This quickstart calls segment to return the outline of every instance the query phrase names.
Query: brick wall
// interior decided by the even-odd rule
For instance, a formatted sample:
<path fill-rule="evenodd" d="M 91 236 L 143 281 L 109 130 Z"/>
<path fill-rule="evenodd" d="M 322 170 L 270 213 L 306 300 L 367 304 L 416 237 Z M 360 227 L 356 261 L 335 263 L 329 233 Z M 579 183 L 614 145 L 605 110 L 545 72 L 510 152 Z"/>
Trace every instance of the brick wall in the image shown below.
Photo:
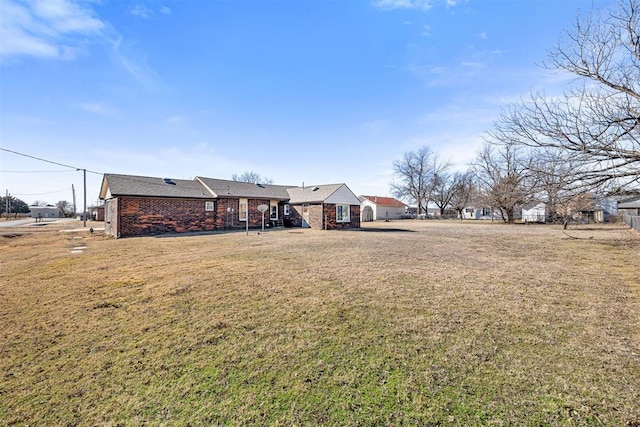
<path fill-rule="evenodd" d="M 327 223 L 325 228 L 329 230 L 333 229 L 356 228 L 360 228 L 360 205 L 350 205 L 350 222 L 336 222 L 336 215 L 337 213 L 336 208 L 336 204 L 324 204 L 323 212 L 325 216 Z"/>
<path fill-rule="evenodd" d="M 146 198 L 138 197 L 120 197 L 120 206 L 119 225 L 120 237 L 138 236 L 159 234 L 204 231 L 211 231 L 216 230 L 217 220 L 217 211 L 205 211 L 205 199 Z"/>

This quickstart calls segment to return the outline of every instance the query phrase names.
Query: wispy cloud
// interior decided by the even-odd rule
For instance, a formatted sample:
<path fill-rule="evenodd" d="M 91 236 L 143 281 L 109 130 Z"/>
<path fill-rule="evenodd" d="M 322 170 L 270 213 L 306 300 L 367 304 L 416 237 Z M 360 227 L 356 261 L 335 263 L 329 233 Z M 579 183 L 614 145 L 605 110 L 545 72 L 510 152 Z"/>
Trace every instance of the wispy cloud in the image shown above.
<path fill-rule="evenodd" d="M 113 115 L 117 113 L 117 110 L 105 104 L 101 103 L 84 103 L 80 105 L 81 110 L 82 109 L 89 112 L 100 115 Z"/>
<path fill-rule="evenodd" d="M 131 8 L 129 12 L 133 15 L 144 19 L 151 19 L 154 15 L 154 11 L 149 8 L 141 4 L 136 4 Z"/>
<path fill-rule="evenodd" d="M 151 19 L 155 17 L 156 13 L 154 10 L 141 3 L 138 3 L 129 9 L 130 14 L 143 19 Z M 166 6 L 162 6 L 156 11 L 161 14 L 166 15 L 171 14 L 171 9 Z"/>
<path fill-rule="evenodd" d="M 426 11 L 432 8 L 430 0 L 377 0 L 373 2 L 373 6 L 379 9 L 384 10 L 407 9 L 414 9 Z"/>
<path fill-rule="evenodd" d="M 0 57 L 5 58 L 20 56 L 66 59 L 73 58 L 89 39 L 101 36 L 105 23 L 97 17 L 93 10 L 78 3 L 67 0 L 37 0 L 25 3 L 19 3 L 13 0 L 0 0 L 0 7 L 2 11 L 2 18 L 0 22 Z"/>
<path fill-rule="evenodd" d="M 139 53 L 136 49 L 136 43 L 123 43 L 122 37 L 119 38 L 113 42 L 112 50 L 113 56 L 118 65 L 120 66 L 145 87 L 150 90 L 157 90 L 165 88 L 164 84 L 154 70 L 148 65 L 146 55 Z"/>

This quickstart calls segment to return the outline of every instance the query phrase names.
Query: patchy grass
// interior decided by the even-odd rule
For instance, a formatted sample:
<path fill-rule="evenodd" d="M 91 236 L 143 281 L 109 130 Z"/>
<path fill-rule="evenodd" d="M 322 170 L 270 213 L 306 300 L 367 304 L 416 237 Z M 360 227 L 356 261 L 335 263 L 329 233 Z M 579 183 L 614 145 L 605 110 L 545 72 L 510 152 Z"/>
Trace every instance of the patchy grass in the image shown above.
<path fill-rule="evenodd" d="M 623 226 L 573 227 L 570 239 L 556 226 L 513 226 L 475 222 L 408 221 L 376 224 L 372 231 L 283 230 L 247 236 L 243 233 L 141 238 L 114 240 L 97 233 L 58 233 L 57 228 L 12 230 L 13 237 L 1 239 L 0 292 L 0 425 L 270 424 L 280 425 L 640 425 L 640 237 Z M 69 252 L 78 246 L 87 246 L 79 255 Z"/>

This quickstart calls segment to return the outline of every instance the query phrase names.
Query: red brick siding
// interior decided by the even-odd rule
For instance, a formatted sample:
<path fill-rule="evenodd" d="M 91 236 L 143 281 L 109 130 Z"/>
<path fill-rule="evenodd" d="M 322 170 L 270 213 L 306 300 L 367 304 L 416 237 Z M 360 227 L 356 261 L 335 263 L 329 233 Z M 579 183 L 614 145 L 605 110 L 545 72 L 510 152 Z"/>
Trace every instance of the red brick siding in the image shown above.
<path fill-rule="evenodd" d="M 336 208 L 336 204 L 324 204 L 324 214 L 327 222 L 326 225 L 326 229 L 360 228 L 360 205 L 350 205 L 350 222 L 336 222 L 336 215 L 337 213 Z"/>
<path fill-rule="evenodd" d="M 340 223 L 336 222 L 336 204 L 313 204 L 309 206 L 309 223 L 311 228 L 321 229 L 325 229 L 325 217 L 326 219 L 326 229 L 360 228 L 360 205 L 350 205 L 350 222 L 346 223 Z M 290 211 L 291 227 L 302 227 L 302 205 L 291 205 Z"/>
<path fill-rule="evenodd" d="M 166 233 L 174 233 L 204 231 L 212 231 L 216 229 L 217 217 L 217 211 L 205 211 L 205 199 L 144 198 L 136 197 L 120 197 L 119 227 L 120 237 L 150 235 Z"/>

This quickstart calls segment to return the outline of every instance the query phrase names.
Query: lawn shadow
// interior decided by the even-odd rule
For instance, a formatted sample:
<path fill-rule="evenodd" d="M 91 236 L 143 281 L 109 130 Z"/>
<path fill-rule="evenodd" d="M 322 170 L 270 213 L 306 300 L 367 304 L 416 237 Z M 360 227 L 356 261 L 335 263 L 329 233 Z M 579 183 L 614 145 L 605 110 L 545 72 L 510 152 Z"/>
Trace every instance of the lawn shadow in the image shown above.
<path fill-rule="evenodd" d="M 364 232 L 380 232 L 378 233 L 395 232 L 414 233 L 417 231 L 413 230 L 397 228 L 374 228 L 368 227 L 366 228 L 360 228 L 359 231 Z"/>

